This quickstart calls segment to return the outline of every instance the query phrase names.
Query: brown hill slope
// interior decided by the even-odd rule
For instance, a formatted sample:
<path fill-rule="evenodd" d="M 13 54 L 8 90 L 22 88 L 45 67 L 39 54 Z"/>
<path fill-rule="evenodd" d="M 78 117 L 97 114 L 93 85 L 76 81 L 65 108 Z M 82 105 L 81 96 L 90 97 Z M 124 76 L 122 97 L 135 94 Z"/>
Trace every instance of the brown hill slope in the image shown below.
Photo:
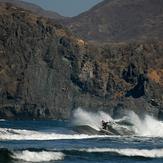
<path fill-rule="evenodd" d="M 20 0 L 0 0 L 0 2 L 3 2 L 1 3 L 5 2 L 5 3 L 7 2 L 13 4 L 18 7 L 25 8 L 23 9 L 29 10 L 38 15 L 54 19 L 63 19 L 64 17 L 55 12 L 45 10 L 38 6 L 34 4 L 25 2 Z"/>
<path fill-rule="evenodd" d="M 72 19 L 66 23 L 67 25 L 73 32 L 86 39 L 91 40 L 114 41 L 112 42 L 119 41 L 137 40 L 148 39 L 156 39 L 163 40 L 163 0 L 105 0 L 96 6 L 90 10 Z"/>

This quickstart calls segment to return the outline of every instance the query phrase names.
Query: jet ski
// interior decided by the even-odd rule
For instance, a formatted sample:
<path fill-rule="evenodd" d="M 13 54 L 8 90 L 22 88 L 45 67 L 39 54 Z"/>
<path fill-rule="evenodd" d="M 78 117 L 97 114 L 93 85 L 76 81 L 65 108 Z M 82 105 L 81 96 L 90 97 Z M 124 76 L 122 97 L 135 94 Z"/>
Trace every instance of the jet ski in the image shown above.
<path fill-rule="evenodd" d="M 93 135 L 133 135 L 134 133 L 134 132 L 131 125 L 126 125 L 122 124 L 122 125 L 113 121 L 109 121 L 111 122 L 107 122 L 105 128 L 102 124 L 101 128 L 98 129 L 100 130 L 97 130 L 88 125 L 76 126 L 73 128 L 75 132 L 82 134 Z"/>
<path fill-rule="evenodd" d="M 133 135 L 134 134 L 133 130 L 131 126 L 123 125 L 117 123 L 113 121 L 109 121 L 111 122 L 107 122 L 107 124 L 105 128 L 101 128 L 100 131 L 102 133 L 106 133 L 110 132 L 112 136 L 113 135 Z"/>

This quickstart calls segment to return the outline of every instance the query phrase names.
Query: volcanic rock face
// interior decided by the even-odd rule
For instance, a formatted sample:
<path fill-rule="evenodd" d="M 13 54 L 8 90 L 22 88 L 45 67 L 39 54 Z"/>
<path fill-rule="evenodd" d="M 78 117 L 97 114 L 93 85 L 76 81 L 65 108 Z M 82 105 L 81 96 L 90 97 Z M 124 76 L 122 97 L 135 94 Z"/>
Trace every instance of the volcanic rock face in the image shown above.
<path fill-rule="evenodd" d="M 148 112 L 160 118 L 163 116 L 163 93 L 163 43 L 156 41 L 111 44 L 98 45 L 88 43 L 80 39 L 75 37 L 64 28 L 53 21 L 46 18 L 39 17 L 24 10 L 8 4 L 4 4 L 0 6 L 0 118 L 29 119 L 66 119 L 70 117 L 72 110 L 81 107 L 94 111 L 101 110 L 108 112 L 115 117 L 121 115 L 127 110 L 133 110 L 138 113 Z"/>
<path fill-rule="evenodd" d="M 142 113 L 145 112 L 158 114 L 161 109 L 163 97 L 162 95 L 163 89 L 163 68 L 162 70 L 163 56 L 162 51 L 163 43 L 149 42 L 144 43 L 138 42 L 137 43 L 125 44 L 115 44 L 105 45 L 97 49 L 89 48 L 88 53 L 83 55 L 82 58 L 78 62 L 78 67 L 73 69 L 79 70 L 72 74 L 71 78 L 74 84 L 75 84 L 80 88 L 81 94 L 77 100 L 77 107 L 81 102 L 83 107 L 90 108 L 100 108 L 105 110 L 109 110 L 113 116 L 117 116 L 125 112 L 125 109 L 132 110 L 138 113 Z"/>
<path fill-rule="evenodd" d="M 84 38 L 88 40 L 116 42 L 135 40 L 156 39 L 163 40 L 163 31 L 162 33 L 163 25 L 163 0 L 105 0 L 90 10 L 80 15 L 69 20 L 65 23 L 73 32 Z"/>
<path fill-rule="evenodd" d="M 69 78 L 70 68 L 69 64 L 64 61 L 58 52 L 59 40 L 62 35 L 68 35 L 62 27 L 54 23 L 50 23 L 48 19 L 40 18 L 29 13 L 14 6 L 5 4 L 0 6 L 0 78 L 0 112 L 2 117 L 31 118 L 52 118 L 55 114 L 55 118 L 62 118 L 68 116 L 67 108 L 70 108 L 71 100 L 71 91 L 63 91 L 63 88 L 71 88 Z"/>

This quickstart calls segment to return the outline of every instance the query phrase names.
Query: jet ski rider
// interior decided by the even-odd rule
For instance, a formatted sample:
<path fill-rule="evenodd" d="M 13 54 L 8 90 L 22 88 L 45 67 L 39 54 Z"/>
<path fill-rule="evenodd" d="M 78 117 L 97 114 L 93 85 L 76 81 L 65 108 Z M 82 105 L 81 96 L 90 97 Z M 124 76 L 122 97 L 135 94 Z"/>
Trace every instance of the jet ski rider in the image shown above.
<path fill-rule="evenodd" d="M 108 122 L 105 122 L 104 120 L 100 121 L 102 122 L 102 129 L 106 130 Z"/>

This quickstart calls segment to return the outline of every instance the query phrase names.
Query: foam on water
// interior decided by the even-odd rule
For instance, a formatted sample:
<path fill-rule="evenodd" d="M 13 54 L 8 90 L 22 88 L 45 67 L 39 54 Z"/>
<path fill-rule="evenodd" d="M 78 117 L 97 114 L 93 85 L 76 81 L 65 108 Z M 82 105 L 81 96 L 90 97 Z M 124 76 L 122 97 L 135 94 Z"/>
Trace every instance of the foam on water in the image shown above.
<path fill-rule="evenodd" d="M 88 136 L 90 135 L 80 134 L 61 134 L 55 133 L 51 132 L 53 133 L 40 132 L 29 130 L 12 129 L 4 128 L 0 128 L 0 140 L 52 140 L 69 139 L 88 139 L 100 137 L 106 137 L 104 136 L 96 135 Z"/>
<path fill-rule="evenodd" d="M 56 160 L 63 160 L 64 158 L 64 154 L 61 152 L 50 152 L 46 151 L 38 152 L 33 152 L 26 150 L 19 152 L 15 152 L 12 157 L 15 159 L 20 160 L 26 161 L 29 162 L 46 162 Z"/>
<path fill-rule="evenodd" d="M 136 136 L 155 137 L 163 137 L 163 122 L 155 119 L 154 117 L 147 115 L 143 118 L 145 119 L 140 119 L 139 116 L 135 113 L 131 111 L 125 114 L 127 115 L 121 119 L 112 119 L 110 115 L 104 112 L 100 112 L 94 113 L 85 111 L 80 108 L 78 108 L 78 109 L 74 111 L 74 118 L 73 123 L 76 125 L 88 125 L 97 130 L 101 127 L 101 120 L 107 121 L 111 121 L 116 122 L 125 120 L 125 119 L 132 124 L 133 124 L 132 130 L 133 130 Z"/>
<path fill-rule="evenodd" d="M 144 149 L 135 149 L 129 148 L 125 149 L 121 149 L 105 148 L 90 148 L 88 149 L 80 149 L 80 151 L 88 152 L 90 153 L 94 153 L 92 152 L 96 153 L 111 152 L 119 154 L 119 155 L 128 156 L 133 157 L 131 156 L 137 157 L 135 156 L 142 157 L 155 158 L 159 158 L 163 157 L 163 149 L 154 149 L 150 150 Z"/>
<path fill-rule="evenodd" d="M 134 132 L 136 136 L 151 137 L 163 137 L 163 122 L 159 121 L 148 115 L 146 115 L 144 119 L 140 119 L 137 114 L 133 112 L 129 112 L 126 116 L 121 119 L 112 119 L 110 115 L 106 113 L 102 112 L 93 113 L 84 111 L 80 108 L 74 112 L 74 118 L 73 123 L 76 125 L 88 125 L 98 130 L 101 126 L 101 120 L 108 121 L 112 121 L 116 122 L 127 119 L 127 121 L 130 121 L 132 125 L 133 123 L 132 129 Z M 87 139 L 103 137 L 107 137 L 109 136 L 99 135 L 74 134 L 62 134 L 54 132 L 42 132 L 29 130 L 17 129 L 4 128 L 0 128 L 0 140 L 50 140 L 71 139 Z"/>
<path fill-rule="evenodd" d="M 151 116 L 147 115 L 143 118 L 145 119 L 140 119 L 137 114 L 136 114 L 133 112 L 129 112 L 128 115 L 130 118 L 130 119 L 134 125 L 135 131 L 136 134 L 140 136 L 158 137 L 163 137 L 163 122 L 158 120 Z"/>
<path fill-rule="evenodd" d="M 101 120 L 107 121 L 111 121 L 113 120 L 110 115 L 105 113 L 101 111 L 97 113 L 88 112 L 83 110 L 80 108 L 79 108 L 75 110 L 73 116 L 73 124 L 78 125 L 88 125 L 97 130 L 99 130 L 100 127 L 101 129 Z"/>

